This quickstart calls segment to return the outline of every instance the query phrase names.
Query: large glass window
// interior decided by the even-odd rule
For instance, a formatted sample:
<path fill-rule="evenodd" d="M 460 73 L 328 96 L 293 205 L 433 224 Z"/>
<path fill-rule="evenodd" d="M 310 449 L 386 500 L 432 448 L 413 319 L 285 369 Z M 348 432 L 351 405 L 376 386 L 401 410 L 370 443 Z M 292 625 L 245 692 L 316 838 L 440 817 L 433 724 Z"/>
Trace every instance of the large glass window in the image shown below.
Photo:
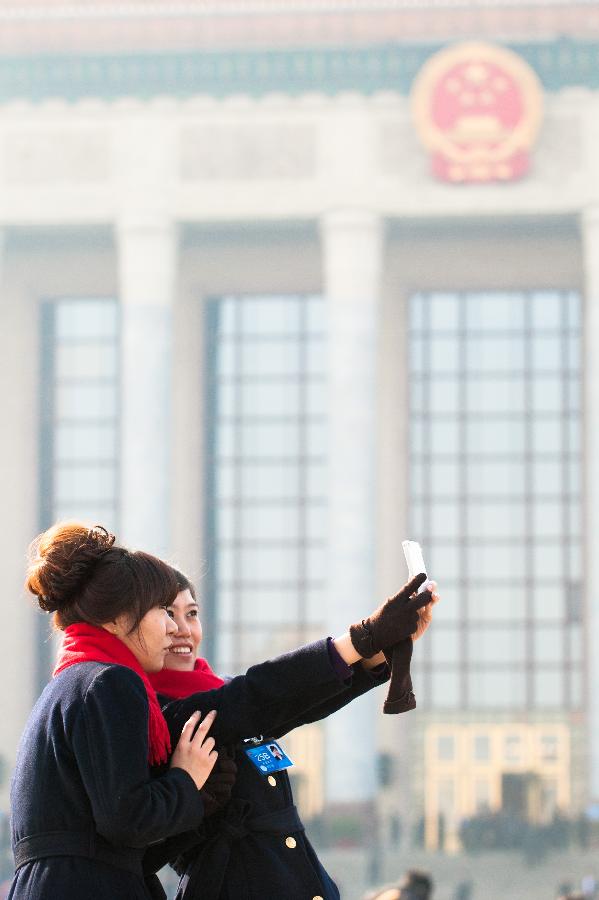
<path fill-rule="evenodd" d="M 549 291 L 414 294 L 409 303 L 411 534 L 425 545 L 430 571 L 443 584 L 443 600 L 435 614 L 435 635 L 418 654 L 426 703 L 433 706 L 536 708 L 577 708 L 581 693 L 580 448 L 580 297 L 573 292 Z"/>
<path fill-rule="evenodd" d="M 209 569 L 203 582 L 207 617 L 214 627 L 206 629 L 216 635 L 215 645 L 209 648 L 222 672 L 233 672 L 320 633 L 322 627 L 325 571 L 325 491 L 326 469 L 325 398 L 325 329 L 323 300 L 310 296 L 228 296 L 209 301 L 207 313 L 208 383 L 208 487 L 206 528 Z"/>
<path fill-rule="evenodd" d="M 113 530 L 118 526 L 118 384 L 119 372 L 118 309 L 116 301 L 109 299 L 68 298 L 42 303 L 41 464 L 41 528 L 58 519 L 80 519 L 87 522 L 104 524 Z"/>
<path fill-rule="evenodd" d="M 117 302 L 109 298 L 64 298 L 41 303 L 40 428 L 39 526 L 42 531 L 57 520 L 72 519 L 91 524 L 99 523 L 118 533 L 119 355 L 119 319 Z M 39 616 L 38 685 L 43 688 L 53 664 L 47 617 Z"/>

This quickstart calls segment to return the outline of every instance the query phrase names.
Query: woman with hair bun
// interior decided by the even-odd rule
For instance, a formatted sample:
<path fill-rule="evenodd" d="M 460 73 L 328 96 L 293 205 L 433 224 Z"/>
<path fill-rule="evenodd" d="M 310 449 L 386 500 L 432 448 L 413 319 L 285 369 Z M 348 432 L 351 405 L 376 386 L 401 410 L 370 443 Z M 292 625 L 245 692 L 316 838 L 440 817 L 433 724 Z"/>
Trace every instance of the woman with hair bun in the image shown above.
<path fill-rule="evenodd" d="M 154 556 L 115 545 L 115 537 L 99 526 L 90 529 L 78 523 L 58 523 L 33 542 L 27 584 L 42 609 L 54 615 L 54 625 L 65 633 L 54 674 L 32 711 L 20 743 L 11 791 L 12 833 L 16 872 L 9 894 L 10 900 L 146 900 L 165 896 L 156 875 L 148 874 L 143 861 L 146 849 L 172 835 L 200 827 L 205 810 L 200 792 L 217 759 L 213 738 L 206 736 L 216 714 L 211 710 L 200 724 L 200 713 L 194 712 L 184 725 L 171 757 L 171 737 L 148 675 L 160 671 L 177 627 L 166 612 L 179 590 L 171 567 Z"/>

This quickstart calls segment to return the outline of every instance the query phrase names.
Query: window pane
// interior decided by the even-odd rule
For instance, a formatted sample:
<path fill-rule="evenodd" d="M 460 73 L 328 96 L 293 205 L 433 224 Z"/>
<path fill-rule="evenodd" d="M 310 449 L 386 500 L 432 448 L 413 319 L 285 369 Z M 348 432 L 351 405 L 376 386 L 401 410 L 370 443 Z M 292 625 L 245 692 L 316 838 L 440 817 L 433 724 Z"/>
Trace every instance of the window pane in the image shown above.
<path fill-rule="evenodd" d="M 498 337 L 483 335 L 467 343 L 467 361 L 468 369 L 474 373 L 507 372 L 505 373 L 522 372 L 525 367 L 525 345 L 523 337 L 509 336 Z"/>
<path fill-rule="evenodd" d="M 429 319 L 430 327 L 434 330 L 455 330 L 459 324 L 459 304 L 458 297 L 454 294 L 445 294 L 437 293 L 431 295 L 429 301 Z"/>
<path fill-rule="evenodd" d="M 457 380 L 435 378 L 431 380 L 428 385 L 430 410 L 431 413 L 442 413 L 457 412 L 459 405 L 459 401 L 458 384 Z"/>
<path fill-rule="evenodd" d="M 484 462 L 471 462 L 467 471 L 468 490 L 471 495 L 485 495 L 496 496 L 500 495 L 511 496 L 524 494 L 526 479 L 526 469 L 523 461 L 512 461 L 500 462 L 486 461 Z"/>
<path fill-rule="evenodd" d="M 551 418 L 549 419 L 537 419 L 532 422 L 532 438 L 533 452 L 538 454 L 555 453 L 562 453 L 564 436 L 563 433 L 563 422 L 561 419 Z"/>
<path fill-rule="evenodd" d="M 100 338 L 113 338 L 117 335 L 118 311 L 115 303 L 110 300 L 102 300 L 74 299 L 60 301 L 56 304 L 55 319 L 55 335 L 58 340 L 92 338 L 96 340 Z"/>
<path fill-rule="evenodd" d="M 525 699 L 525 687 L 524 670 L 514 667 L 488 671 L 482 670 L 472 672 L 469 678 L 470 701 L 473 707 L 523 708 Z"/>
<path fill-rule="evenodd" d="M 427 355 L 431 372 L 436 373 L 445 373 L 456 374 L 460 366 L 460 349 L 459 342 L 452 338 L 440 337 L 432 337 L 424 346 L 424 350 Z"/>
<path fill-rule="evenodd" d="M 455 757 L 455 740 L 453 735 L 440 735 L 437 740 L 437 759 L 441 761 L 452 761 Z"/>
<path fill-rule="evenodd" d="M 82 466 L 71 464 L 57 467 L 55 474 L 55 496 L 57 502 L 62 503 L 67 499 L 76 501 L 94 499 L 100 499 L 113 496 L 116 490 L 115 479 L 116 472 L 113 465 L 103 466 L 86 465 Z"/>
<path fill-rule="evenodd" d="M 563 664 L 564 650 L 564 636 L 561 628 L 550 628 L 537 626 L 535 633 L 535 654 L 537 662 L 559 665 Z"/>
<path fill-rule="evenodd" d="M 117 453 L 116 440 L 114 425 L 110 424 L 105 425 L 79 424 L 70 425 L 57 423 L 55 433 L 55 460 L 60 461 L 84 461 L 88 459 L 105 460 L 115 459 Z"/>
<path fill-rule="evenodd" d="M 546 669 L 544 670 L 537 670 L 534 675 L 535 704 L 539 707 L 559 709 L 563 706 L 563 675 L 561 669 L 553 670 Z"/>
<path fill-rule="evenodd" d="M 461 635 L 458 629 L 443 627 L 436 621 L 439 627 L 435 628 L 434 633 L 432 628 L 430 636 L 432 638 L 430 650 L 433 668 L 440 664 L 450 663 L 456 665 L 460 662 L 461 653 L 460 649 L 461 643 Z"/>
<path fill-rule="evenodd" d="M 241 330 L 247 334 L 296 334 L 300 326 L 300 305 L 296 299 L 270 297 L 268 298 L 245 298 L 240 302 L 241 314 Z"/>
<path fill-rule="evenodd" d="M 109 382 L 101 385 L 87 385 L 83 383 L 78 383 L 58 386 L 56 392 L 56 413 L 58 418 L 98 419 L 115 416 L 117 409 L 116 405 L 117 401 L 114 384 Z"/>
<path fill-rule="evenodd" d="M 555 292 L 536 292 L 532 299 L 532 317 L 534 328 L 554 329 L 559 330 L 563 325 L 563 305 L 562 295 Z"/>
<path fill-rule="evenodd" d="M 498 538 L 524 538 L 526 525 L 526 509 L 523 502 L 515 501 L 509 503 L 496 501 L 488 503 L 473 501 L 469 504 L 468 517 L 468 533 L 471 537 L 483 539 Z"/>
<path fill-rule="evenodd" d="M 250 382 L 242 383 L 240 390 L 240 397 L 241 409 L 244 415 L 281 416 L 279 415 L 297 416 L 299 412 L 299 385 L 297 381 L 287 382 Z"/>
<path fill-rule="evenodd" d="M 247 340 L 241 344 L 241 370 L 245 376 L 268 376 L 277 375 L 288 376 L 297 373 L 299 362 L 299 344 L 293 341 L 271 341 Z"/>
<path fill-rule="evenodd" d="M 282 456 L 293 456 L 299 452 L 299 424 L 295 422 L 278 422 L 270 423 L 266 422 L 254 423 L 241 423 L 239 430 L 240 436 L 240 448 L 247 457 L 258 456 L 273 457 Z"/>
<path fill-rule="evenodd" d="M 490 758 L 490 739 L 488 735 L 484 734 L 476 734 L 473 739 L 473 753 L 472 751 L 473 759 L 477 762 L 487 762 Z"/>
<path fill-rule="evenodd" d="M 510 583 L 506 578 L 505 586 L 492 585 L 478 580 L 470 590 L 470 616 L 473 623 L 480 619 L 484 621 L 509 621 L 515 623 L 525 618 L 527 593 L 523 585 Z"/>
<path fill-rule="evenodd" d="M 513 579 L 524 577 L 526 570 L 526 561 L 524 549 L 519 543 L 512 546 L 482 546 L 469 548 L 468 555 L 469 572 L 474 579 L 504 579 L 508 573 Z"/>
<path fill-rule="evenodd" d="M 89 378 L 116 377 L 118 360 L 116 344 L 112 341 L 104 343 L 91 342 L 62 344 L 57 346 L 56 367 L 56 378 Z"/>
<path fill-rule="evenodd" d="M 552 336 L 537 335 L 533 338 L 531 347 L 532 355 L 532 364 L 535 369 L 541 371 L 560 371 L 563 365 L 564 357 L 564 350 L 563 339 L 560 335 Z"/>
<path fill-rule="evenodd" d="M 471 295 L 467 304 L 467 323 L 469 328 L 475 330 L 481 329 L 495 331 L 520 329 L 524 328 L 524 298 L 520 295 L 495 293 L 486 295 Z"/>
<path fill-rule="evenodd" d="M 432 695 L 429 702 L 437 708 L 458 708 L 460 705 L 460 682 L 459 673 L 454 670 L 432 671 Z"/>
<path fill-rule="evenodd" d="M 525 633 L 523 628 L 508 628 L 500 626 L 482 628 L 472 628 L 468 634 L 469 650 L 469 657 L 475 663 L 500 663 L 504 664 L 523 663 L 525 655 Z"/>
<path fill-rule="evenodd" d="M 481 420 L 471 420 L 467 423 L 466 434 L 468 452 L 472 454 L 506 454 L 515 455 L 524 453 L 526 428 L 524 417 L 517 419 L 495 419 L 486 417 Z"/>
<path fill-rule="evenodd" d="M 299 538 L 300 523 L 298 513 L 297 504 L 285 506 L 273 505 L 263 506 L 252 504 L 251 506 L 242 508 L 240 516 L 240 536 L 244 539 L 250 541 L 292 541 L 297 542 Z"/>
<path fill-rule="evenodd" d="M 294 498 L 297 504 L 299 495 L 300 481 L 300 470 L 298 465 L 278 465 L 272 462 L 258 464 L 248 463 L 238 469 L 240 477 L 240 496 L 246 499 L 251 498 L 265 499 L 270 498 Z"/>
<path fill-rule="evenodd" d="M 524 403 L 525 397 L 524 382 L 522 378 L 503 378 L 479 377 L 475 380 L 469 380 L 467 387 L 467 408 L 469 412 L 490 414 L 497 413 L 503 413 L 520 414 L 524 412 Z"/>

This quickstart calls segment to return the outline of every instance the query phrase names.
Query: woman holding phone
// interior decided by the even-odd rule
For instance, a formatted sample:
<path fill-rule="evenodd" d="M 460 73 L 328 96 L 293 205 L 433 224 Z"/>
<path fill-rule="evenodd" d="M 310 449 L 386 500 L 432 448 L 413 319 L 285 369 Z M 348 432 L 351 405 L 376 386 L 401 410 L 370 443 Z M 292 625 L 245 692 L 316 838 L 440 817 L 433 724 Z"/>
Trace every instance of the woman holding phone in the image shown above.
<path fill-rule="evenodd" d="M 161 669 L 177 628 L 167 610 L 177 598 L 178 586 L 171 567 L 152 555 L 116 546 L 114 537 L 101 527 L 88 528 L 77 523 L 59 523 L 40 536 L 32 546 L 26 587 L 36 596 L 41 609 L 54 615 L 54 625 L 65 634 L 54 675 L 31 712 L 20 743 L 11 789 L 12 833 L 16 872 L 8 897 L 13 900 L 55 900 L 66 897 L 81 900 L 143 900 L 165 896 L 156 875 L 144 875 L 145 848 L 167 837 L 202 825 L 204 808 L 200 792 L 215 763 L 214 739 L 207 734 L 215 715 L 209 711 L 201 723 L 197 711 L 184 723 L 172 756 L 170 735 L 148 675 Z"/>
<path fill-rule="evenodd" d="M 224 745 L 237 764 L 237 779 L 226 807 L 205 823 L 203 842 L 182 838 L 172 855 L 174 866 L 182 876 L 178 897 L 192 900 L 338 900 L 339 891 L 323 867 L 307 837 L 297 811 L 285 769 L 263 772 L 251 761 L 263 744 L 276 761 L 281 754 L 272 752 L 273 741 L 300 725 L 325 718 L 357 697 L 390 679 L 386 659 L 394 648 L 394 662 L 402 670 L 395 672 L 394 692 L 388 697 L 389 711 L 400 712 L 415 706 L 409 676 L 413 639 L 422 635 L 431 621 L 432 607 L 439 599 L 435 589 L 413 596 L 426 577 L 420 574 L 369 617 L 351 626 L 348 633 L 334 640 L 326 638 L 249 669 L 247 674 L 225 683 L 198 654 L 203 635 L 195 589 L 186 576 L 176 570 L 179 593 L 167 609 L 176 626 L 172 648 L 166 656 L 164 669 L 150 677 L 173 731 L 193 707 L 219 709 L 213 731 L 218 745 Z"/>

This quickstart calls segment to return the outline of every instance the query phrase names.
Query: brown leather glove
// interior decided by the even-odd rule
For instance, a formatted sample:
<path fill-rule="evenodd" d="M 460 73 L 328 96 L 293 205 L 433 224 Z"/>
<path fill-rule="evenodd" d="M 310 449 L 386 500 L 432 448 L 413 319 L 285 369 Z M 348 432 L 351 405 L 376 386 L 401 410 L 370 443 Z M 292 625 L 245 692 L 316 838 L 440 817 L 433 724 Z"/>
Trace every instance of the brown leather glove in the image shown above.
<path fill-rule="evenodd" d="M 210 816 L 226 805 L 230 798 L 232 789 L 236 780 L 237 766 L 233 759 L 221 747 L 217 761 L 209 776 L 200 792 L 203 802 L 205 816 Z"/>
<path fill-rule="evenodd" d="M 411 710 L 416 707 L 416 701 L 413 691 L 410 668 L 414 642 L 411 636 L 399 642 L 391 648 L 384 651 L 385 657 L 390 670 L 390 678 L 387 696 L 382 711 L 387 714 L 396 714 Z"/>
<path fill-rule="evenodd" d="M 369 658 L 381 651 L 392 647 L 416 633 L 418 623 L 418 610 L 432 600 L 431 591 L 424 591 L 420 594 L 414 594 L 427 577 L 423 572 L 411 580 L 395 595 L 387 600 L 369 617 L 350 626 L 350 635 L 353 646 L 362 658 Z"/>

